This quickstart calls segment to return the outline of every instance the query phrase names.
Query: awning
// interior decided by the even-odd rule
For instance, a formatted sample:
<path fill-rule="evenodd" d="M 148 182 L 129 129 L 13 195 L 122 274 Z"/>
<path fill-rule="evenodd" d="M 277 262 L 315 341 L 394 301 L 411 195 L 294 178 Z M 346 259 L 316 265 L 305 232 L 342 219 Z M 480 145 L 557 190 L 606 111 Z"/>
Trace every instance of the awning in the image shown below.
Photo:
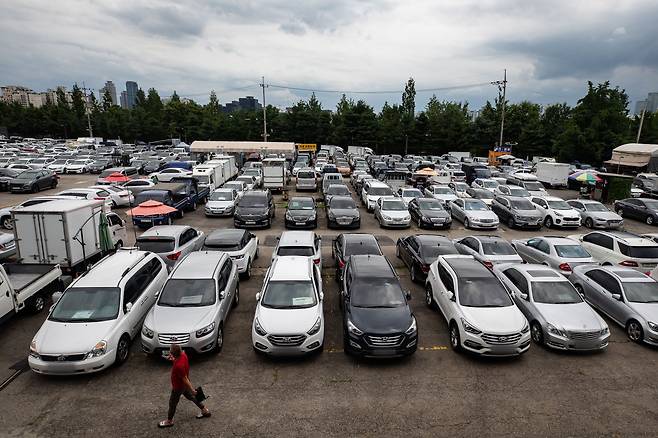
<path fill-rule="evenodd" d="M 191 152 L 202 153 L 208 153 L 210 152 L 227 154 L 232 153 L 262 153 L 266 154 L 273 153 L 294 153 L 295 149 L 295 142 L 257 142 L 235 141 L 194 141 L 190 148 Z"/>
<path fill-rule="evenodd" d="M 648 165 L 650 157 L 648 157 L 644 160 L 640 161 L 618 160 L 608 160 L 603 163 L 611 166 L 630 167 L 635 167 L 640 168 Z"/>

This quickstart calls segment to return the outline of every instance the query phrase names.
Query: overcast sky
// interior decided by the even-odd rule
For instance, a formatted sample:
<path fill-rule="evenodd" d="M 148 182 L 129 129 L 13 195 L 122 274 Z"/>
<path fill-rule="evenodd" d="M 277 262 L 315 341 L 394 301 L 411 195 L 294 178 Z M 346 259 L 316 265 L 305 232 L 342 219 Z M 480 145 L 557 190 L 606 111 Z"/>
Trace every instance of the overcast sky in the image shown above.
<path fill-rule="evenodd" d="M 244 95 L 261 95 L 257 83 L 263 75 L 267 83 L 320 90 L 397 91 L 389 94 L 350 94 L 355 99 L 363 98 L 378 110 L 385 101 L 398 102 L 406 79 L 414 76 L 417 89 L 440 88 L 444 90 L 417 93 L 417 107 L 422 108 L 433 92 L 441 99 L 466 100 L 475 108 L 496 97 L 497 89 L 490 85 L 462 87 L 502 79 L 503 69 L 508 68 L 508 99 L 513 102 L 528 100 L 544 104 L 564 101 L 573 105 L 585 92 L 587 80 L 607 81 L 626 89 L 632 102 L 645 97 L 648 91 L 658 91 L 658 1 L 654 0 L 506 0 L 361 0 L 220 0 L 214 1 L 180 0 L 81 1 L 75 0 L 1 0 L 0 5 L 0 84 L 24 85 L 37 90 L 75 82 L 97 89 L 107 80 L 114 80 L 118 93 L 125 88 L 125 80 L 135 80 L 144 90 L 154 86 L 164 97 L 173 91 L 205 103 L 210 89 L 216 90 L 222 103 Z M 309 96 L 307 92 L 269 87 L 267 101 L 282 108 Z M 334 108 L 340 93 L 317 93 L 325 108 Z"/>

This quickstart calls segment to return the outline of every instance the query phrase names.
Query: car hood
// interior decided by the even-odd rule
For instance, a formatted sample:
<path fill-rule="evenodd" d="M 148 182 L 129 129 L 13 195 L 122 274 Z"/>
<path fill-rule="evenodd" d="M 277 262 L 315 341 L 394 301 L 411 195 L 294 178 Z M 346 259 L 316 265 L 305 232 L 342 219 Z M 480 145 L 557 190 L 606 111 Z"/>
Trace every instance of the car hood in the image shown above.
<path fill-rule="evenodd" d="M 268 214 L 268 212 L 267 208 L 260 208 L 262 207 L 254 208 L 242 207 L 238 206 L 235 212 L 239 215 L 250 215 L 263 216 Z"/>
<path fill-rule="evenodd" d="M 622 220 L 622 217 L 617 214 L 613 212 L 590 212 L 591 216 L 597 218 L 605 220 Z"/>
<path fill-rule="evenodd" d="M 359 217 L 359 213 L 358 209 L 343 209 L 333 208 L 328 211 L 338 217 Z"/>
<path fill-rule="evenodd" d="M 451 194 L 434 194 L 433 197 L 437 199 L 451 201 L 458 199 L 459 198 L 455 195 Z"/>
<path fill-rule="evenodd" d="M 381 214 L 384 216 L 386 216 L 394 218 L 402 218 L 409 217 L 409 212 L 406 210 L 399 210 L 401 211 L 393 210 L 380 210 Z"/>
<path fill-rule="evenodd" d="M 517 215 L 525 217 L 532 217 L 541 218 L 542 216 L 541 212 L 540 211 L 536 209 L 530 210 L 523 210 L 513 209 L 512 212 Z"/>
<path fill-rule="evenodd" d="M 290 215 L 290 216 L 299 217 L 312 217 L 316 215 L 316 214 L 315 210 L 287 210 Z"/>
<path fill-rule="evenodd" d="M 40 354 L 75 354 L 88 353 L 100 340 L 106 340 L 107 335 L 115 325 L 118 320 L 84 323 L 80 322 L 74 323 L 68 323 L 46 320 L 35 337 L 37 352 Z"/>
<path fill-rule="evenodd" d="M 25 184 L 30 183 L 35 181 L 37 180 L 33 178 L 29 179 L 14 178 L 9 181 L 13 184 Z"/>
<path fill-rule="evenodd" d="M 519 309 L 514 305 L 506 307 L 498 307 L 494 308 L 488 307 L 468 307 L 462 306 L 461 309 L 467 322 L 486 333 L 497 334 L 503 334 L 516 333 L 520 332 L 527 323 L 526 319 Z"/>
<path fill-rule="evenodd" d="M 450 215 L 447 211 L 443 210 L 435 210 L 424 209 L 420 210 L 421 215 L 430 218 L 445 218 L 450 217 Z"/>
<path fill-rule="evenodd" d="M 471 218 L 484 219 L 498 219 L 498 217 L 493 211 L 489 210 L 481 210 L 483 211 L 475 210 L 465 210 L 465 214 L 469 217 Z"/>
<path fill-rule="evenodd" d="M 557 304 L 535 303 L 537 309 L 548 323 L 550 323 L 560 329 L 571 331 L 578 331 L 601 330 L 606 326 L 605 322 L 593 311 L 589 305 L 584 302 L 570 304 Z"/>
<path fill-rule="evenodd" d="M 224 208 L 229 207 L 234 205 L 234 201 L 207 201 L 206 205 L 210 208 Z"/>
<path fill-rule="evenodd" d="M 350 306 L 350 319 L 359 329 L 367 333 L 386 334 L 390 334 L 403 332 L 407 330 L 411 324 L 412 320 L 411 309 L 407 306 L 403 306 L 388 308 L 365 308 Z"/>
<path fill-rule="evenodd" d="M 145 320 L 145 325 L 157 333 L 189 333 L 197 330 L 209 324 L 213 321 L 216 309 L 215 305 L 199 307 L 173 307 L 161 306 L 155 305 Z"/>
<path fill-rule="evenodd" d="M 556 214 L 557 215 L 558 213 L 562 215 L 562 217 L 571 218 L 580 218 L 580 213 L 576 210 L 553 210 Z"/>
<path fill-rule="evenodd" d="M 548 196 L 548 193 L 546 191 L 540 190 L 528 190 L 529 194 L 535 197 L 543 197 Z"/>
<path fill-rule="evenodd" d="M 291 335 L 305 333 L 312 328 L 320 314 L 320 305 L 308 308 L 290 309 L 272 309 L 258 305 L 256 311 L 256 315 L 262 328 L 269 334 L 282 335 Z"/>
<path fill-rule="evenodd" d="M 628 302 L 629 306 L 632 309 L 646 320 L 651 322 L 658 323 L 658 303 L 640 303 Z"/>

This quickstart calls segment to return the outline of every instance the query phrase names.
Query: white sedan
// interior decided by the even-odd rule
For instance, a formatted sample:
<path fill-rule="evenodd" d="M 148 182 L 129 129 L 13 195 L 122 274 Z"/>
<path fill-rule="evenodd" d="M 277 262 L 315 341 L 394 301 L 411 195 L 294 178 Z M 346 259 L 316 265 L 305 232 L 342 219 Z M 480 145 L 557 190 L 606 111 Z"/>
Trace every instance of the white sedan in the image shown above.
<path fill-rule="evenodd" d="M 174 177 L 180 177 L 191 176 L 192 172 L 188 170 L 179 168 L 167 168 L 169 169 L 164 169 L 159 172 L 153 173 L 149 175 L 149 178 L 154 179 L 154 178 L 159 182 L 167 182 L 171 181 Z"/>
<path fill-rule="evenodd" d="M 127 189 L 119 186 L 109 185 L 104 185 L 100 186 L 91 186 L 88 188 L 102 190 L 109 192 L 109 196 L 112 202 L 112 207 L 118 207 L 131 206 L 134 201 L 134 197 L 132 193 Z"/>

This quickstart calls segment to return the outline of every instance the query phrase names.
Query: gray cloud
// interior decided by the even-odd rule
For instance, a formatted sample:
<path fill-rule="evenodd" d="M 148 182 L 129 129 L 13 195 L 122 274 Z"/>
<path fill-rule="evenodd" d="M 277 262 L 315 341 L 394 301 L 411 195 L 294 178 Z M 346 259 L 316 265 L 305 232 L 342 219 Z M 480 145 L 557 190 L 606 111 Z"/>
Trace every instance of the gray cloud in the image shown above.
<path fill-rule="evenodd" d="M 138 1 L 131 4 L 130 8 L 107 6 L 107 12 L 116 19 L 120 25 L 128 25 L 141 32 L 168 38 L 173 40 L 189 36 L 194 37 L 202 35 L 208 17 L 200 14 L 198 9 L 186 7 L 177 3 L 170 3 L 163 1 L 153 4 Z"/>

